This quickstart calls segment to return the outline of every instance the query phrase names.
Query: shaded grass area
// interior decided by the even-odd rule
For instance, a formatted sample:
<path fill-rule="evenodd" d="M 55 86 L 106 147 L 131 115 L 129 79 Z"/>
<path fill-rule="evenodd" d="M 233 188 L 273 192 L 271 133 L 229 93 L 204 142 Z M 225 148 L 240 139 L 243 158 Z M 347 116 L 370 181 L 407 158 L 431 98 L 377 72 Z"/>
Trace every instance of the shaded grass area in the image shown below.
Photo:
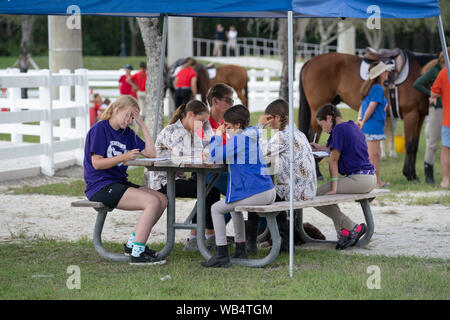
<path fill-rule="evenodd" d="M 448 299 L 450 292 L 449 274 L 450 268 L 448 261 L 437 259 L 422 259 L 410 257 L 395 257 L 348 255 L 332 250 L 303 250 L 299 246 L 294 261 L 294 278 L 289 278 L 289 255 L 283 254 L 268 267 L 259 269 L 235 266 L 225 269 L 205 269 L 199 265 L 203 259 L 199 253 L 182 252 L 182 244 L 176 244 L 174 249 L 167 259 L 167 264 L 160 266 L 136 267 L 128 264 L 105 261 L 95 252 L 91 241 L 63 242 L 41 239 L 36 241 L 22 241 L 0 244 L 0 299 L 7 299 L 216 299 L 387 299 Z M 80 270 L 81 289 L 69 290 L 66 284 L 72 274 L 66 272 L 71 265 L 79 266 Z M 380 272 L 380 289 L 369 289 L 374 275 L 369 266 L 377 266 Z M 122 244 L 106 242 L 105 247 L 112 251 L 121 252 Z M 152 246 L 157 249 L 162 249 L 162 244 Z M 266 248 L 259 256 L 267 254 Z"/>

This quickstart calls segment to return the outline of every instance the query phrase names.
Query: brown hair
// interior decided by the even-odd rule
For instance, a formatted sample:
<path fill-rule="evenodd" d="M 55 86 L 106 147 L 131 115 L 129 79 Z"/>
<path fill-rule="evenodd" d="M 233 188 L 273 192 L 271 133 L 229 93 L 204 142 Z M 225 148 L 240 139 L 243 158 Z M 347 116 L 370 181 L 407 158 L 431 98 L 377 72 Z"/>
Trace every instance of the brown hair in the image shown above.
<path fill-rule="evenodd" d="M 288 124 L 289 108 L 288 102 L 285 100 L 280 98 L 273 101 L 267 106 L 264 112 L 267 115 L 276 116 L 276 115 L 280 116 L 280 130 L 284 130 L 287 124 Z"/>
<path fill-rule="evenodd" d="M 379 76 L 374 79 L 367 78 L 369 79 L 365 80 L 360 89 L 361 100 L 365 98 L 368 94 L 369 93 L 372 86 L 380 81 L 380 77 Z M 369 71 L 375 67 L 380 63 L 380 61 L 377 61 L 372 63 L 371 64 L 369 68 Z"/>
<path fill-rule="evenodd" d="M 209 113 L 209 110 L 205 103 L 201 101 L 197 100 L 192 100 L 187 103 L 188 104 L 183 104 L 178 107 L 170 120 L 168 124 L 173 124 L 179 120 L 181 120 L 185 118 L 187 114 L 187 112 L 193 112 L 194 115 L 198 115 L 202 113 Z"/>
<path fill-rule="evenodd" d="M 190 67 L 195 68 L 197 64 L 196 60 L 194 58 L 190 57 L 188 59 L 187 57 L 186 63 L 185 61 L 184 67 Z"/>
<path fill-rule="evenodd" d="M 214 98 L 221 99 L 226 95 L 232 95 L 233 93 L 233 89 L 229 86 L 227 84 L 221 83 L 217 83 L 208 90 L 207 97 L 207 101 L 210 106 L 211 106 L 213 97 Z"/>
<path fill-rule="evenodd" d="M 343 118 L 341 113 L 337 107 L 335 105 L 331 104 L 324 104 L 318 111 L 316 115 L 316 119 L 320 121 L 323 120 L 327 120 L 328 115 L 332 117 L 332 128 L 334 128 L 336 124 L 336 118 L 338 117 Z"/>
<path fill-rule="evenodd" d="M 114 112 L 114 110 L 118 109 L 122 109 L 126 107 L 135 108 L 137 108 L 140 112 L 140 108 L 138 103 L 136 99 L 133 97 L 129 95 L 122 95 L 109 105 L 105 111 L 100 115 L 99 120 L 99 121 L 106 120 L 110 120 Z"/>
<path fill-rule="evenodd" d="M 233 106 L 226 110 L 223 116 L 223 119 L 227 122 L 231 123 L 232 124 L 240 124 L 240 129 L 244 130 L 246 128 L 249 126 L 250 118 L 250 114 L 248 110 L 245 106 L 244 106 L 240 104 Z"/>

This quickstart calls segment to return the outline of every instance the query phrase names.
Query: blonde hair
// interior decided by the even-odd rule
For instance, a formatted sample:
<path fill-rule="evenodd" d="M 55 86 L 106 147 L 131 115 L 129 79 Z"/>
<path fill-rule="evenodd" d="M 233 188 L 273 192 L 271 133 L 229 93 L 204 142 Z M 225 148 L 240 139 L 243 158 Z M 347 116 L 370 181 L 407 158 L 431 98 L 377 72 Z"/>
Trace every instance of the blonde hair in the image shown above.
<path fill-rule="evenodd" d="M 117 109 L 119 110 L 128 107 L 133 108 L 137 108 L 140 112 L 140 108 L 138 103 L 136 99 L 133 97 L 129 95 L 122 95 L 109 105 L 105 111 L 100 115 L 99 120 L 100 121 L 105 120 L 109 120 L 111 119 L 113 115 L 115 110 Z"/>

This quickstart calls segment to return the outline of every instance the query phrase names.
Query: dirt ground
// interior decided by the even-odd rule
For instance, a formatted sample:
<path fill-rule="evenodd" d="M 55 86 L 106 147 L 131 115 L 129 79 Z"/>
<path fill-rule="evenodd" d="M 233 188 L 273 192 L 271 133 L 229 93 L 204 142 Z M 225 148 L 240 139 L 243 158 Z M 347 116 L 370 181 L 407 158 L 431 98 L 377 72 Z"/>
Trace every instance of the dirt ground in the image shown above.
<path fill-rule="evenodd" d="M 401 255 L 450 259 L 450 207 L 438 204 L 425 206 L 408 205 L 405 200 L 414 197 L 450 195 L 450 191 L 436 191 L 425 193 L 403 193 L 397 195 L 397 200 L 376 200 L 371 204 L 375 225 L 375 231 L 370 243 L 364 248 L 353 247 L 345 251 L 349 253 L 368 254 L 381 254 L 391 256 Z M 10 241 L 18 237 L 26 236 L 26 238 L 43 237 L 55 239 L 74 240 L 82 238 L 91 238 L 97 213 L 91 208 L 72 208 L 69 203 L 80 198 L 42 195 L 12 195 L 7 192 L 7 187 L 17 187 L 25 184 L 30 185 L 68 181 L 79 176 L 79 172 L 70 169 L 58 173 L 55 177 L 39 177 L 0 183 L 0 241 Z M 140 213 L 114 210 L 107 218 L 103 232 L 103 239 L 120 242 L 125 242 L 134 229 Z M 312 208 L 304 210 L 304 222 L 309 222 L 318 227 L 328 239 L 336 239 L 336 233 L 330 219 Z M 356 222 L 365 221 L 359 203 L 344 203 L 341 207 L 343 212 Z M 164 242 L 166 231 L 166 217 L 165 213 L 152 231 L 149 242 Z M 196 200 L 176 200 L 177 222 L 182 222 L 188 215 Z M 298 248 L 297 252 L 303 248 L 317 248 L 334 250 L 332 245 L 305 244 Z M 176 230 L 176 242 L 183 242 L 188 236 L 189 230 Z M 227 226 L 229 235 L 233 235 L 232 222 Z"/>

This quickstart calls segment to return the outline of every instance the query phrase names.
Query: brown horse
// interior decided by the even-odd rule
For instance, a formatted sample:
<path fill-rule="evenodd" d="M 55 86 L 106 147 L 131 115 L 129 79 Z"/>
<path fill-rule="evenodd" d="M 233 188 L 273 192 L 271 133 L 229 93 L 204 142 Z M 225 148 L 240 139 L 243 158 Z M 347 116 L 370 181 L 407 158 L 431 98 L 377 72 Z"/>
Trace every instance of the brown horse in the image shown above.
<path fill-rule="evenodd" d="M 321 131 L 315 120 L 315 116 L 318 110 L 323 104 L 330 103 L 336 104 L 342 101 L 349 105 L 352 109 L 358 111 L 361 104 L 360 89 L 363 82 L 359 75 L 359 71 L 362 58 L 358 56 L 333 52 L 313 57 L 303 65 L 300 75 L 300 90 L 299 127 L 308 137 L 311 141 L 315 131 L 319 138 Z M 428 113 L 428 99 L 424 94 L 413 88 L 413 83 L 420 75 L 422 66 L 435 57 L 430 55 L 420 55 L 407 51 L 409 63 L 409 74 L 407 78 L 398 88 L 400 109 L 404 123 L 406 155 L 403 168 L 403 175 L 409 180 L 417 180 L 415 165 L 421 128 L 425 117 Z"/>
<path fill-rule="evenodd" d="M 248 77 L 246 68 L 237 65 L 227 64 L 216 68 L 216 76 L 209 81 L 209 85 L 210 87 L 218 83 L 224 83 L 232 87 L 236 92 L 241 102 L 244 106 L 248 107 L 248 86 L 247 88 Z"/>
<path fill-rule="evenodd" d="M 204 65 L 197 63 L 195 70 L 197 73 L 197 90 L 200 95 L 203 102 L 207 103 L 206 99 L 207 93 L 210 87 L 217 83 L 225 83 L 232 87 L 236 92 L 243 105 L 248 106 L 248 91 L 247 84 L 248 80 L 247 71 L 244 67 L 228 64 L 216 68 L 216 76 L 210 80 L 208 70 Z M 186 59 L 180 59 L 168 68 L 165 68 L 165 73 L 164 71 L 165 87 L 170 89 L 171 95 L 174 96 L 175 89 L 173 86 L 173 81 L 174 77 L 172 75 L 175 69 L 179 66 L 185 63 Z"/>

